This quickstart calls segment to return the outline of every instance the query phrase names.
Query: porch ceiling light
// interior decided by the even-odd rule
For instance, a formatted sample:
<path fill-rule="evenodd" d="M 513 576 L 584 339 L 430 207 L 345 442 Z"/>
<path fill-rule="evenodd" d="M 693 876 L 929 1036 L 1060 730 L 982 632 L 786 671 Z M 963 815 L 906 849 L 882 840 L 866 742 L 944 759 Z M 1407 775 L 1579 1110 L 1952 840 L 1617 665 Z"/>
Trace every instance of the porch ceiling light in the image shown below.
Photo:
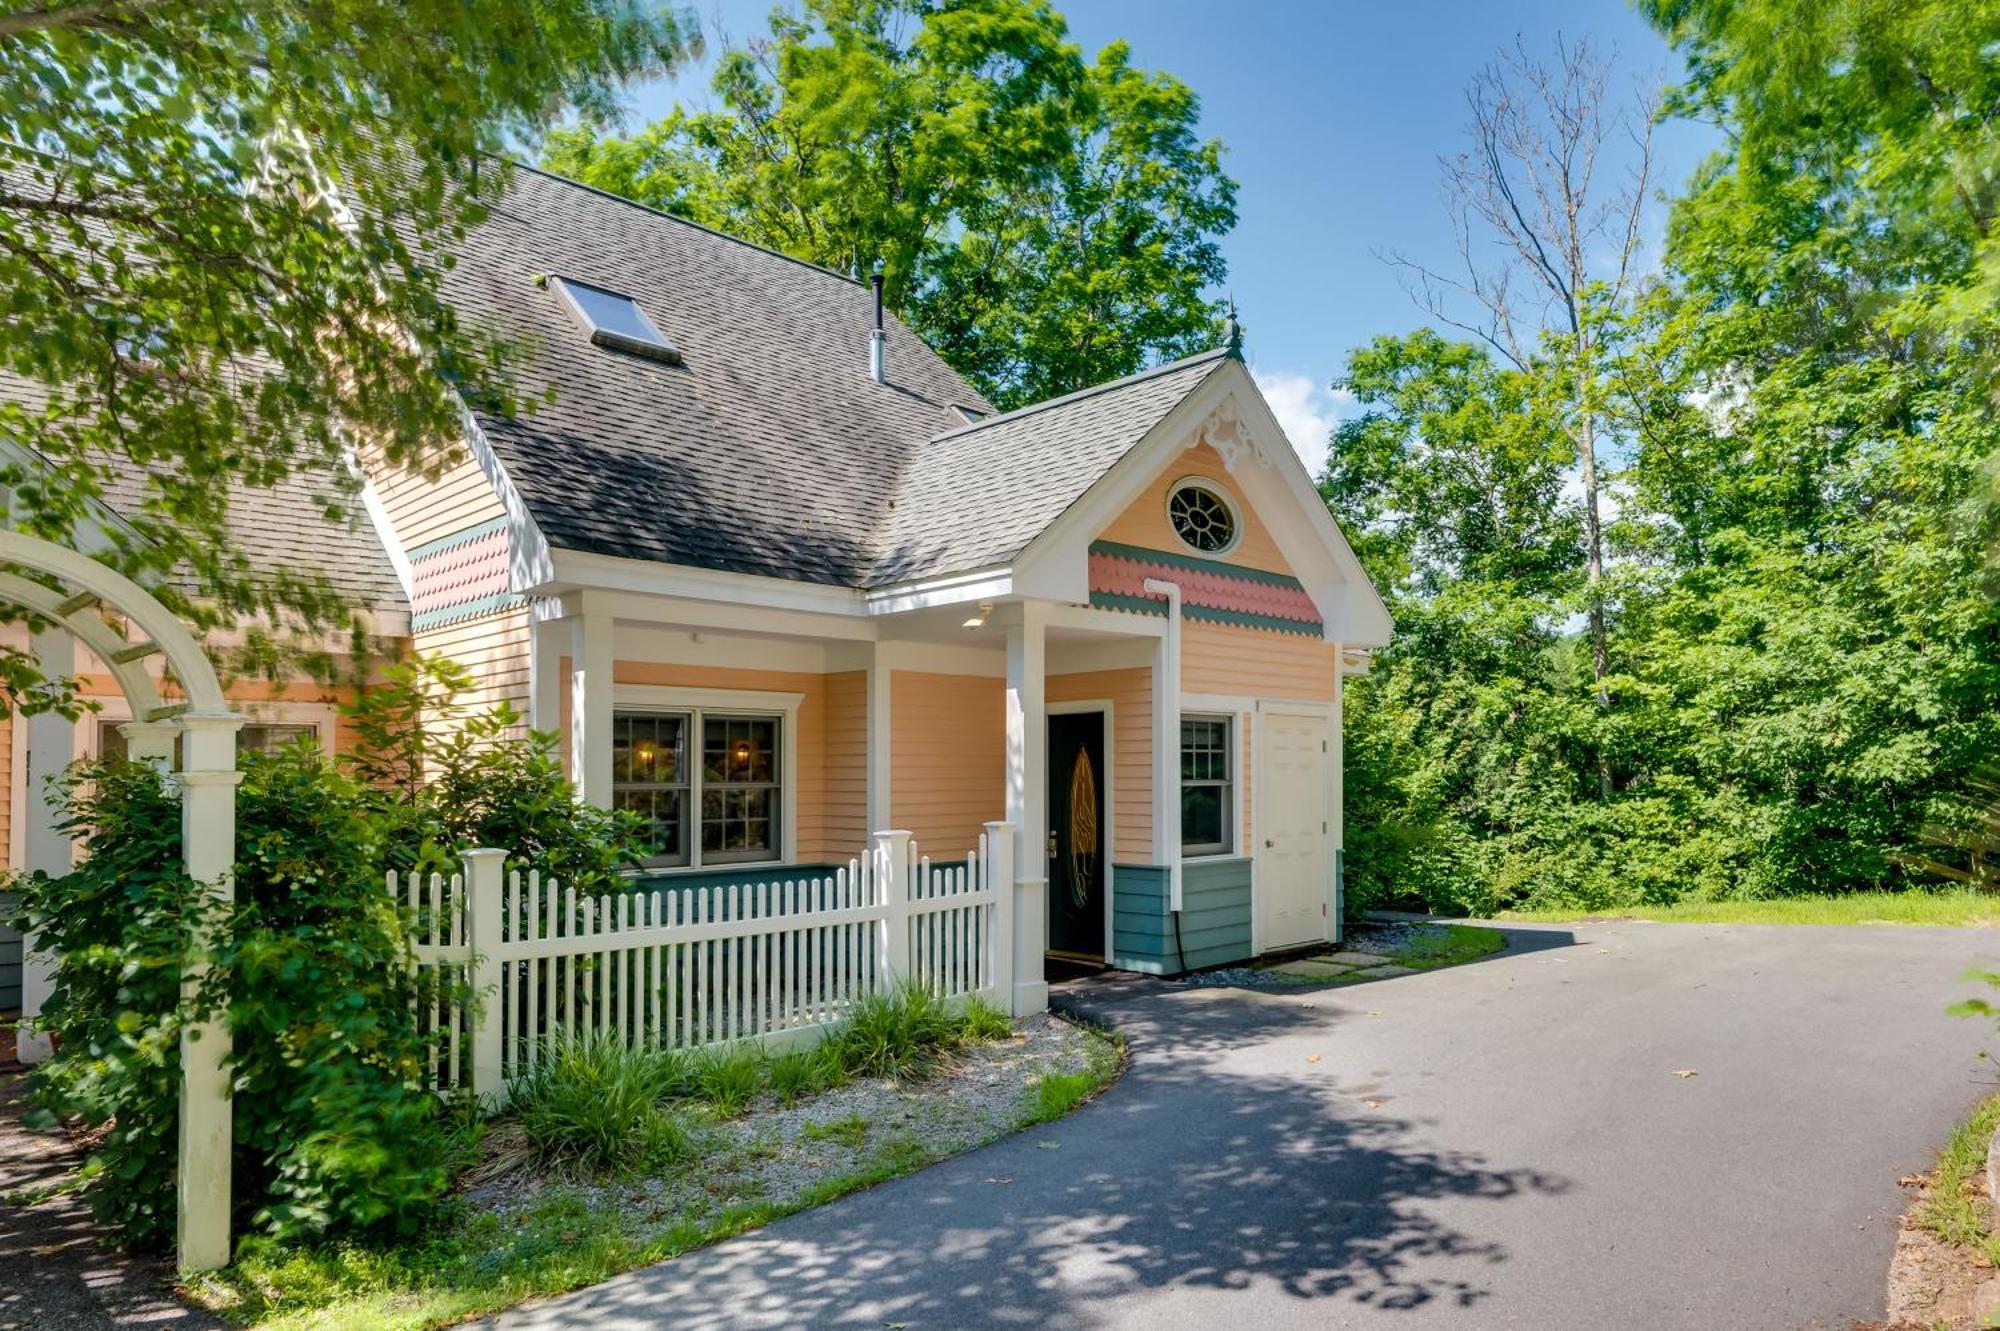
<path fill-rule="evenodd" d="M 989 601 L 981 601 L 978 606 L 976 613 L 964 621 L 962 627 L 967 630 L 975 630 L 983 627 L 993 609 L 993 603 Z"/>

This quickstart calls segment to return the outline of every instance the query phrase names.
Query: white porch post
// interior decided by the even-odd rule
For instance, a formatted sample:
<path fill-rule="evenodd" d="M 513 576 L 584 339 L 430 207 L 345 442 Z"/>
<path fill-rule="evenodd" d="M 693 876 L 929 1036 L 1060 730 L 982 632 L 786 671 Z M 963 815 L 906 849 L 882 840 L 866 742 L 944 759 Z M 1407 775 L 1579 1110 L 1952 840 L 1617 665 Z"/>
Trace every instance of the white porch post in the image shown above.
<path fill-rule="evenodd" d="M 612 804 L 611 736 L 613 709 L 613 624 L 609 615 L 587 612 L 571 621 L 571 775 L 581 801 L 607 809 Z"/>
<path fill-rule="evenodd" d="M 563 685 L 561 659 L 570 639 L 571 625 L 562 619 L 531 618 L 530 692 L 528 725 L 534 730 L 556 732 L 561 729 L 561 696 Z"/>
<path fill-rule="evenodd" d="M 1006 819 L 1019 829 L 1015 859 L 1012 1010 L 1015 1017 L 1031 1014 L 1047 1008 L 1047 986 L 1044 966 L 1047 930 L 1048 837 L 1045 678 L 1046 607 L 1034 601 L 1022 604 L 1020 620 L 1006 628 Z"/>
<path fill-rule="evenodd" d="M 866 797 L 869 829 L 876 830 L 890 828 L 894 822 L 891 810 L 892 732 L 891 670 L 888 653 L 880 643 L 874 645 L 867 671 L 867 701 L 866 705 L 867 747 Z"/>
<path fill-rule="evenodd" d="M 60 814 L 50 801 L 49 778 L 71 763 L 75 752 L 75 723 L 58 713 L 45 712 L 24 719 L 27 741 L 25 857 L 24 869 L 61 877 L 72 868 L 72 843 L 59 827 Z M 55 957 L 37 951 L 37 934 L 23 936 L 22 1015 L 24 1028 L 18 1033 L 18 1059 L 25 1064 L 40 1063 L 53 1052 L 47 1035 L 24 1029 L 41 1011 L 54 990 Z M 75 675 L 75 642 L 68 630 L 56 625 L 33 634 L 30 648 L 44 677 L 53 680 Z"/>
<path fill-rule="evenodd" d="M 232 1117 L 226 1061 L 231 1039 L 221 1010 L 182 1028 L 181 1049 L 183 1072 L 179 1104 L 178 1261 L 183 1270 L 210 1270 L 226 1265 L 231 1255 L 230 1220 Z M 183 736 L 181 784 L 184 867 L 190 878 L 224 904 L 234 899 L 233 871 L 236 789 L 242 775 L 236 770 L 236 736 L 243 719 L 236 714 L 190 712 L 179 720 Z M 182 980 L 183 995 L 191 995 L 205 978 L 207 937 L 197 934 Z"/>
<path fill-rule="evenodd" d="M 1143 585 L 1147 594 L 1163 596 L 1168 602 L 1167 624 L 1155 652 L 1152 697 L 1153 719 L 1154 850 L 1157 863 L 1169 866 L 1169 910 L 1177 912 L 1183 908 L 1183 882 L 1181 844 L 1180 756 L 1181 636 L 1180 590 L 1177 583 L 1148 579 Z"/>

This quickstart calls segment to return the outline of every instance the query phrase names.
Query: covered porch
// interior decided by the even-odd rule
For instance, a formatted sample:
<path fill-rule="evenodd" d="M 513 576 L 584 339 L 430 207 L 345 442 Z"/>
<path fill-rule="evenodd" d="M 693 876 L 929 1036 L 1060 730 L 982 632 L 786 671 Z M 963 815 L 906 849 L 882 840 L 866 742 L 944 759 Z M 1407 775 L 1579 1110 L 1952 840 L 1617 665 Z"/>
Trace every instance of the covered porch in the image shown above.
<path fill-rule="evenodd" d="M 1020 954 L 1168 974 L 1335 936 L 1337 921 L 1338 681 L 1332 648 L 1316 641 L 1258 633 L 1259 642 L 1181 618 L 1177 595 L 1161 588 L 1155 614 L 1005 596 L 876 609 L 750 608 L 632 591 L 584 590 L 539 602 L 531 619 L 531 724 L 561 733 L 570 774 L 586 800 L 638 811 L 652 821 L 660 853 L 647 872 L 664 884 L 759 883 L 848 864 L 883 830 L 905 831 L 934 862 L 965 857 L 990 821 L 1015 826 L 1015 941 Z M 1301 661 L 1315 688 L 1278 683 L 1272 690 L 1318 697 L 1257 697 L 1256 679 L 1296 679 Z M 1047 1001 L 1044 981 L 1017 982 L 1016 1011 L 1036 1011 Z M 1294 748 L 1302 770 L 1272 781 L 1269 763 Z M 1262 677 L 1243 663 L 1261 652 L 1269 657 Z"/>

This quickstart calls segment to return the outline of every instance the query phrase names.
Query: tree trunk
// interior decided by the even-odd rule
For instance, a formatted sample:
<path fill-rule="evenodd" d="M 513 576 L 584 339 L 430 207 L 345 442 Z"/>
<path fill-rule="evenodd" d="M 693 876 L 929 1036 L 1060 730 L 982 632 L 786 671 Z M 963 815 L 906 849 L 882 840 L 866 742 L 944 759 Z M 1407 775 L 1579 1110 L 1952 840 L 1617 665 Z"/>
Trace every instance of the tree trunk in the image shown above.
<path fill-rule="evenodd" d="M 1587 370 L 1580 359 L 1577 368 L 1579 391 L 1579 424 L 1577 439 L 1584 493 L 1586 552 L 1587 605 L 1596 703 L 1601 711 L 1609 709 L 1609 696 L 1605 681 L 1608 670 L 1607 633 L 1601 584 L 1603 575 L 1603 549 L 1595 439 L 1594 417 L 1585 388 Z M 1601 798 L 1610 801 L 1613 783 L 1608 759 L 1600 747 L 1598 757 Z"/>

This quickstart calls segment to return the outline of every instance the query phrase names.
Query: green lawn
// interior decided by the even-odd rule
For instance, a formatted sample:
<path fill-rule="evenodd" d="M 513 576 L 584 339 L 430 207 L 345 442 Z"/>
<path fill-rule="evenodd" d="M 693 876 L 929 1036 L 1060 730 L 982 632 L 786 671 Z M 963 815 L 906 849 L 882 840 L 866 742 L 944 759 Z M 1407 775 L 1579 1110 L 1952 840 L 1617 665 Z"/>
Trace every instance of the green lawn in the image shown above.
<path fill-rule="evenodd" d="M 1680 923 L 1746 923 L 1847 925 L 1878 924 L 2000 927 L 2000 895 L 1963 891 L 1913 892 L 1897 893 L 1805 896 L 1763 900 L 1716 900 L 1684 901 L 1670 905 L 1621 907 L 1598 910 L 1529 910 L 1501 912 L 1498 919 L 1528 922 L 1563 922 L 1594 918 L 1631 918 Z"/>

